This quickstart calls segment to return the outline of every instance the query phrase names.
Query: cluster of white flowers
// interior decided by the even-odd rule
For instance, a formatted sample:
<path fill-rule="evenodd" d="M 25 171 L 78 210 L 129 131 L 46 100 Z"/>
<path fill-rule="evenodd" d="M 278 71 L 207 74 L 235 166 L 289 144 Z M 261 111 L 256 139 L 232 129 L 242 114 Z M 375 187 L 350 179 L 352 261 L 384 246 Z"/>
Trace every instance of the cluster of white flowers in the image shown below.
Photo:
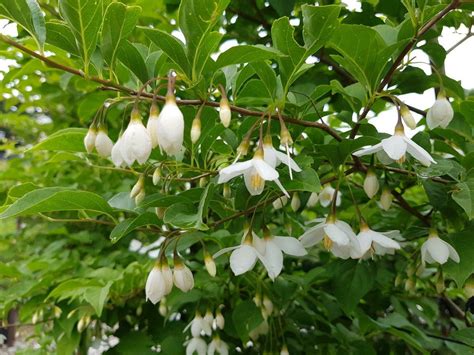
<path fill-rule="evenodd" d="M 148 276 L 145 287 L 146 299 L 151 301 L 154 305 L 157 303 L 172 291 L 173 284 L 183 292 L 187 292 L 194 287 L 194 278 L 191 271 L 179 258 L 175 257 L 174 266 L 173 270 L 170 269 L 166 260 L 162 261 L 157 261 Z"/>
<path fill-rule="evenodd" d="M 220 307 L 216 310 L 215 317 L 210 309 L 207 310 L 204 317 L 202 317 L 200 312 L 197 310 L 193 319 L 184 330 L 185 333 L 190 328 L 192 339 L 187 340 L 184 345 L 186 345 L 186 354 L 189 355 L 196 353 L 199 355 L 206 355 L 204 354 L 212 355 L 216 353 L 223 355 L 227 355 L 229 351 L 228 344 L 221 339 L 216 331 L 224 329 L 225 324 L 225 320 L 221 312 Z M 207 344 L 203 337 L 212 335 L 214 330 L 214 333 L 211 343 Z"/>

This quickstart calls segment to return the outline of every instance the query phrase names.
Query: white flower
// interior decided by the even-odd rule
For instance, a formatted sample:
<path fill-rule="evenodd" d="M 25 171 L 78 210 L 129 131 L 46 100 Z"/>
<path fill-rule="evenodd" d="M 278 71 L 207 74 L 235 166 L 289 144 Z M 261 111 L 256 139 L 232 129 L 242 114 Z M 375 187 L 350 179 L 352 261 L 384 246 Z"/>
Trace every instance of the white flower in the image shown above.
<path fill-rule="evenodd" d="M 187 343 L 186 350 L 186 355 L 192 355 L 196 353 L 199 355 L 206 355 L 207 351 L 207 345 L 205 341 L 202 338 L 198 337 L 194 337 Z"/>
<path fill-rule="evenodd" d="M 187 292 L 194 287 L 194 278 L 192 273 L 190 269 L 180 261 L 179 260 L 175 264 L 173 272 L 173 278 L 175 286 L 179 288 L 182 292 Z"/>
<path fill-rule="evenodd" d="M 439 126 L 443 128 L 447 127 L 451 121 L 454 115 L 454 113 L 450 103 L 446 98 L 444 94 L 440 93 L 432 107 L 428 110 L 427 114 L 426 119 L 427 124 L 430 129 L 433 129 Z"/>
<path fill-rule="evenodd" d="M 373 146 L 359 150 L 352 154 L 356 156 L 362 156 L 383 151 L 393 161 L 403 162 L 407 152 L 420 162 L 422 164 L 429 167 L 432 163 L 436 163 L 428 152 L 427 152 L 420 146 L 414 142 L 409 138 L 405 136 L 403 127 L 401 124 L 397 124 L 394 135 L 388 138 L 384 139 L 379 143 Z"/>
<path fill-rule="evenodd" d="M 363 184 L 364 190 L 369 198 L 371 199 L 372 197 L 376 195 L 379 189 L 379 184 L 377 176 L 373 170 L 369 168 Z"/>
<path fill-rule="evenodd" d="M 217 309 L 215 317 L 215 321 L 216 327 L 220 329 L 224 329 L 225 323 L 225 319 L 222 314 L 220 310 L 221 309 Z"/>
<path fill-rule="evenodd" d="M 290 170 L 297 172 L 301 172 L 302 170 L 290 156 L 281 152 L 277 150 L 273 147 L 272 141 L 270 136 L 266 136 L 264 140 L 264 146 L 263 144 L 264 154 L 264 158 L 265 162 L 269 164 L 271 167 L 275 168 L 282 163 L 286 165 Z"/>
<path fill-rule="evenodd" d="M 331 203 L 334 197 L 334 193 L 337 191 L 330 184 L 326 184 L 321 192 L 320 191 L 319 197 L 319 201 L 322 207 L 328 207 Z M 336 201 L 336 206 L 340 206 L 342 193 L 339 191 L 337 192 Z"/>
<path fill-rule="evenodd" d="M 360 250 L 351 250 L 351 258 L 364 258 L 369 256 L 373 253 L 380 255 L 383 255 L 392 250 L 396 250 L 400 249 L 400 244 L 383 234 L 372 230 L 364 223 L 362 223 L 360 233 L 356 236 L 360 246 Z"/>
<path fill-rule="evenodd" d="M 146 294 L 146 299 L 149 300 L 154 304 L 158 302 L 166 295 L 170 292 L 169 285 L 169 280 L 163 272 L 161 263 L 156 263 L 152 270 L 150 272 L 147 279 L 145 288 Z"/>
<path fill-rule="evenodd" d="M 267 270 L 269 277 L 273 280 L 280 274 L 283 267 L 283 253 L 294 256 L 305 256 L 307 253 L 301 242 L 295 238 L 278 236 L 273 237 L 266 235 L 264 239 L 256 238 L 253 239 L 253 243 L 258 252 L 262 255 L 266 261 L 264 264 Z"/>
<path fill-rule="evenodd" d="M 191 333 L 193 337 L 198 337 L 203 333 L 207 335 L 211 335 L 212 331 L 210 324 L 201 316 L 199 312 L 196 312 L 195 316 L 191 322 L 184 330 L 185 332 L 189 327 L 190 325 L 191 329 Z"/>
<path fill-rule="evenodd" d="M 380 204 L 383 210 L 388 211 L 391 206 L 393 200 L 393 196 L 389 188 L 388 187 L 384 187 L 381 194 L 380 200 Z"/>
<path fill-rule="evenodd" d="M 230 258 L 230 266 L 233 272 L 236 276 L 240 275 L 252 269 L 255 265 L 259 259 L 268 271 L 266 260 L 262 254 L 258 251 L 254 244 L 254 239 L 258 239 L 258 236 L 254 235 L 251 230 L 246 230 L 241 244 L 233 247 L 225 248 L 216 253 L 213 257 L 216 258 L 223 254 L 227 252 L 232 251 Z"/>
<path fill-rule="evenodd" d="M 349 258 L 352 252 L 356 252 L 360 251 L 360 246 L 352 229 L 346 222 L 338 220 L 330 214 L 327 219 L 315 219 L 319 223 L 306 231 L 299 239 L 302 243 L 303 247 L 308 248 L 313 246 L 322 241 L 326 249 L 331 251 L 335 256 L 345 259 Z"/>
<path fill-rule="evenodd" d="M 227 98 L 223 97 L 220 102 L 219 117 L 221 122 L 226 128 L 230 125 L 231 117 L 231 112 L 229 104 Z"/>
<path fill-rule="evenodd" d="M 403 103 L 400 107 L 400 113 L 403 120 L 407 126 L 411 129 L 415 129 L 416 127 L 416 122 L 408 107 L 404 104 Z"/>
<path fill-rule="evenodd" d="M 421 253 L 422 263 L 425 264 L 425 262 L 432 263 L 436 262 L 440 264 L 443 264 L 447 262 L 449 258 L 450 258 L 457 263 L 459 263 L 460 259 L 458 254 L 456 250 L 448 243 L 444 241 L 438 236 L 437 232 L 432 230 L 429 235 L 428 239 L 424 243 L 421 248 Z"/>
<path fill-rule="evenodd" d="M 132 166 L 135 161 L 137 161 L 141 164 L 145 163 L 149 157 L 152 149 L 152 145 L 150 137 L 146 129 L 141 120 L 139 112 L 136 109 L 132 110 L 131 119 L 125 131 L 122 136 L 122 141 L 120 145 L 121 154 L 124 161 L 128 166 Z"/>
<path fill-rule="evenodd" d="M 113 142 L 108 136 L 106 131 L 102 129 L 99 129 L 99 131 L 95 140 L 95 147 L 98 153 L 101 157 L 109 157 L 113 148 L 114 144 Z"/>
<path fill-rule="evenodd" d="M 173 287 L 173 274 L 167 262 L 163 262 L 162 266 L 162 270 L 163 276 L 165 280 L 166 294 L 169 294 L 171 291 Z"/>
<path fill-rule="evenodd" d="M 151 107 L 150 110 L 150 114 L 148 119 L 146 128 L 151 140 L 152 146 L 153 148 L 157 147 L 159 143 L 158 138 L 158 133 L 157 135 L 158 129 L 159 109 L 155 102 L 153 102 Z"/>
<path fill-rule="evenodd" d="M 212 313 L 209 308 L 207 310 L 203 319 L 208 323 L 210 329 L 211 327 L 212 329 L 213 321 L 214 323 L 214 318 Z"/>
<path fill-rule="evenodd" d="M 122 134 L 120 134 L 118 139 L 114 145 L 111 151 L 111 157 L 112 161 L 116 167 L 122 167 L 126 166 L 122 153 L 121 148 L 122 142 L 123 144 Z"/>
<path fill-rule="evenodd" d="M 251 195 L 258 195 L 262 193 L 265 185 L 265 181 L 274 181 L 284 193 L 288 197 L 289 197 L 288 193 L 281 184 L 278 179 L 279 175 L 276 170 L 263 160 L 263 150 L 259 148 L 255 153 L 253 158 L 247 161 L 234 163 L 229 166 L 224 168 L 219 171 L 218 183 L 225 183 L 237 176 L 243 175 L 246 187 Z"/>
<path fill-rule="evenodd" d="M 277 210 L 283 208 L 288 202 L 288 197 L 286 196 L 280 196 L 272 203 L 273 207 Z"/>
<path fill-rule="evenodd" d="M 307 202 L 306 207 L 311 208 L 315 206 L 319 200 L 319 195 L 317 193 L 313 192 L 312 192 Z M 340 201 L 340 198 L 339 199 Z"/>
<path fill-rule="evenodd" d="M 159 116 L 157 126 L 157 136 L 160 147 L 168 156 L 176 156 L 183 152 L 184 122 L 183 114 L 178 107 L 175 100 L 174 95 L 167 95 L 166 102 Z"/>
<path fill-rule="evenodd" d="M 95 143 L 97 135 L 97 130 L 91 126 L 92 127 L 89 127 L 88 131 L 85 137 L 84 138 L 84 145 L 88 153 L 92 153 L 93 150 L 95 146 Z"/>
<path fill-rule="evenodd" d="M 222 355 L 227 355 L 229 351 L 228 349 L 228 345 L 216 335 L 213 339 L 209 344 L 207 352 L 208 355 L 214 355 L 216 352 Z"/>

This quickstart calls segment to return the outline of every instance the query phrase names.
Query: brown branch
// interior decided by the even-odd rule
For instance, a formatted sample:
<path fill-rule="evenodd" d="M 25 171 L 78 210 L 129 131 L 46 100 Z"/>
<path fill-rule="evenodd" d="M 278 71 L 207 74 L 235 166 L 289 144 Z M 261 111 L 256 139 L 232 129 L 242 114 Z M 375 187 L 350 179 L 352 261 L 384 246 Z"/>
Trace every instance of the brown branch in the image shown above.
<path fill-rule="evenodd" d="M 0 34 L 0 40 L 42 61 L 50 67 L 65 71 L 81 77 L 88 80 L 96 82 L 103 85 L 105 90 L 113 90 L 123 92 L 133 96 L 137 95 L 138 91 L 132 89 L 110 81 L 94 76 L 87 76 L 84 72 L 59 63 L 52 60 L 12 40 L 6 36 Z M 338 133 L 326 124 L 312 121 L 306 121 L 282 115 L 282 117 L 286 122 L 306 127 L 311 127 L 320 129 L 326 132 L 335 138 L 336 140 L 341 141 L 342 139 Z M 205 101 L 197 99 L 195 100 L 176 100 L 178 105 L 188 105 L 199 106 L 203 104 L 212 107 L 219 107 L 219 102 Z M 263 112 L 255 111 L 240 107 L 231 105 L 230 107 L 232 111 L 248 116 L 261 116 Z M 140 97 L 152 99 L 154 94 L 145 93 L 141 93 Z M 157 94 L 156 99 L 163 102 L 167 100 L 165 97 Z M 279 119 L 277 115 L 272 115 L 271 118 L 277 120 Z"/>
<path fill-rule="evenodd" d="M 433 18 L 420 28 L 420 29 L 404 48 L 392 64 L 381 83 L 379 85 L 376 91 L 381 92 L 390 82 L 393 76 L 406 55 L 410 52 L 420 37 L 421 37 L 448 13 L 452 10 L 456 8 L 460 5 L 460 0 L 452 0 L 450 4 L 437 14 Z M 350 138 L 354 138 L 357 134 L 360 127 L 360 121 L 364 120 L 369 112 L 373 104 L 373 100 L 366 105 L 366 106 L 358 118 L 358 120 L 351 131 Z"/>
<path fill-rule="evenodd" d="M 392 194 L 396 199 L 398 201 L 398 205 L 408 212 L 409 213 L 418 218 L 424 225 L 429 226 L 431 225 L 429 217 L 422 214 L 416 209 L 408 204 L 408 202 L 404 199 L 402 195 L 394 189 L 391 190 Z"/>

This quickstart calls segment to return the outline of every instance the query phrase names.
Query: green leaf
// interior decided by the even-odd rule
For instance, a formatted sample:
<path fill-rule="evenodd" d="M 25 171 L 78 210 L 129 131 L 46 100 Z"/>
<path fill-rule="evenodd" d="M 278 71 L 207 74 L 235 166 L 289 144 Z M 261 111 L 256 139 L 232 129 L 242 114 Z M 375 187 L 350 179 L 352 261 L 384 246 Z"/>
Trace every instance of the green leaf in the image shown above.
<path fill-rule="evenodd" d="M 270 48 L 260 45 L 240 45 L 231 48 L 219 55 L 219 56 L 216 62 L 216 69 L 235 64 L 247 63 L 275 58 L 275 57 L 279 55 L 280 53 L 274 49 Z"/>
<path fill-rule="evenodd" d="M 72 54 L 79 56 L 79 52 L 78 51 L 73 33 L 70 29 L 64 22 L 60 21 L 52 21 L 46 23 L 47 35 L 46 42 L 57 47 L 62 49 Z"/>
<path fill-rule="evenodd" d="M 85 150 L 83 141 L 85 136 L 87 133 L 87 129 L 81 128 L 65 128 L 67 129 L 60 130 L 56 132 L 39 143 L 31 148 L 30 151 L 38 151 L 42 150 L 57 151 L 84 152 Z"/>
<path fill-rule="evenodd" d="M 112 2 L 107 8 L 105 13 L 103 26 L 102 30 L 101 49 L 104 60 L 108 63 L 112 69 L 114 66 L 115 60 L 118 49 L 122 44 L 124 40 L 128 37 L 135 27 L 138 20 L 138 17 L 141 11 L 141 8 L 137 6 L 127 6 L 118 2 Z"/>
<path fill-rule="evenodd" d="M 88 72 L 92 54 L 95 51 L 99 32 L 102 23 L 103 15 L 103 5 L 102 0 L 59 0 L 59 7 L 61 14 L 68 24 L 76 40 L 77 47 L 84 63 L 84 69 L 87 74 Z"/>
<path fill-rule="evenodd" d="M 85 210 L 92 211 L 109 215 L 112 213 L 112 209 L 104 199 L 100 196 L 90 192 L 58 187 L 49 187 L 31 191 L 20 198 L 13 203 L 5 210 L 0 215 L 0 219 L 40 213 L 62 211 L 70 211 Z"/>
<path fill-rule="evenodd" d="M 147 81 L 149 77 L 147 68 L 145 62 L 145 60 L 139 50 L 131 43 L 127 41 L 123 41 L 122 45 L 118 49 L 117 58 L 133 73 L 143 84 Z"/>
<path fill-rule="evenodd" d="M 233 310 L 232 314 L 232 318 L 233 324 L 238 334 L 243 342 L 249 341 L 249 333 L 263 322 L 263 318 L 260 310 L 252 301 L 248 300 L 239 303 Z"/>
<path fill-rule="evenodd" d="M 258 62 L 254 62 L 250 64 L 254 70 L 256 74 L 257 74 L 264 84 L 267 90 L 268 94 L 270 98 L 275 99 L 275 93 L 277 85 L 277 80 L 276 75 L 274 71 L 267 62 L 260 61 Z"/>
<path fill-rule="evenodd" d="M 319 192 L 321 189 L 320 181 L 318 175 L 315 170 L 311 168 L 307 168 L 298 173 L 293 173 L 293 180 L 286 181 L 284 185 L 286 189 L 290 190 L 294 190 L 315 192 Z"/>
<path fill-rule="evenodd" d="M 155 213 L 150 212 L 146 212 L 139 215 L 134 218 L 129 218 L 121 222 L 115 226 L 110 235 L 111 240 L 114 244 L 134 230 L 141 227 L 149 225 L 161 225 L 160 221 Z"/>
<path fill-rule="evenodd" d="M 212 52 L 215 52 L 223 36 L 220 32 L 211 32 L 206 35 L 201 44 L 198 48 L 193 58 L 192 71 L 192 78 L 194 82 L 198 82 L 201 78 L 201 75 L 206 66 L 210 61 Z"/>
<path fill-rule="evenodd" d="M 474 218 L 474 178 L 469 178 L 468 180 L 459 183 L 455 186 L 456 190 L 452 193 L 452 197 L 464 210 L 469 218 L 470 219 Z"/>
<path fill-rule="evenodd" d="M 105 286 L 91 287 L 86 287 L 84 290 L 84 298 L 94 309 L 96 313 L 100 318 L 104 305 L 107 299 L 112 282 L 110 280 Z"/>
<path fill-rule="evenodd" d="M 186 53 L 185 48 L 183 43 L 174 37 L 163 31 L 159 30 L 146 28 L 142 28 L 146 36 L 156 45 L 162 50 L 177 67 L 176 69 L 189 78 L 190 70 L 190 65 Z"/>
<path fill-rule="evenodd" d="M 335 31 L 338 25 L 338 18 L 341 7 L 338 5 L 318 6 L 306 5 L 302 5 L 303 23 L 303 37 L 306 49 L 309 54 L 313 54 L 323 46 L 327 42 L 329 38 Z"/>
<path fill-rule="evenodd" d="M 460 262 L 456 263 L 450 259 L 448 263 L 443 266 L 443 270 L 454 279 L 459 288 L 463 287 L 465 282 L 474 272 L 474 244 L 472 231 L 474 227 L 474 223 L 471 221 L 464 230 L 458 233 L 450 234 L 448 242 L 455 248 L 458 253 L 460 258 Z"/>
<path fill-rule="evenodd" d="M 16 22 L 28 32 L 36 41 L 41 51 L 42 51 L 46 38 L 46 29 L 44 16 L 38 3 L 36 0 L 3 0 L 0 4 L 0 15 L 4 16 Z"/>

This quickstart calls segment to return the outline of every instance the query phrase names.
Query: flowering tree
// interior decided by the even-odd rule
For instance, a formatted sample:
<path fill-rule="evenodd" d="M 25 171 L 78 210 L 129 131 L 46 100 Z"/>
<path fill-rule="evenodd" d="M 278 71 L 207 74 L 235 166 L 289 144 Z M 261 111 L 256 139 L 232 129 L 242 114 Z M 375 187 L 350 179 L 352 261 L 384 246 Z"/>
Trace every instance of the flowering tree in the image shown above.
<path fill-rule="evenodd" d="M 471 313 L 474 309 L 473 166 L 472 138 L 474 101 L 467 90 L 444 73 L 444 61 L 451 51 L 437 43 L 444 27 L 472 27 L 474 5 L 465 1 L 362 1 L 361 11 L 351 11 L 338 2 L 211 0 L 152 1 L 68 0 L 1 0 L 0 15 L 8 24 L 0 37 L 2 59 L 10 66 L 3 75 L 0 123 L 3 134 L 0 178 L 4 203 L 0 210 L 0 311 L 5 329 L 30 330 L 27 335 L 38 353 L 86 353 L 90 347 L 113 354 L 271 353 L 471 353 L 474 347 Z M 390 108 L 396 121 L 389 134 L 378 132 L 371 119 Z M 431 107 L 414 107 L 406 103 L 405 94 L 429 91 L 435 91 Z M 429 62 L 421 63 L 417 54 L 426 53 Z"/>

